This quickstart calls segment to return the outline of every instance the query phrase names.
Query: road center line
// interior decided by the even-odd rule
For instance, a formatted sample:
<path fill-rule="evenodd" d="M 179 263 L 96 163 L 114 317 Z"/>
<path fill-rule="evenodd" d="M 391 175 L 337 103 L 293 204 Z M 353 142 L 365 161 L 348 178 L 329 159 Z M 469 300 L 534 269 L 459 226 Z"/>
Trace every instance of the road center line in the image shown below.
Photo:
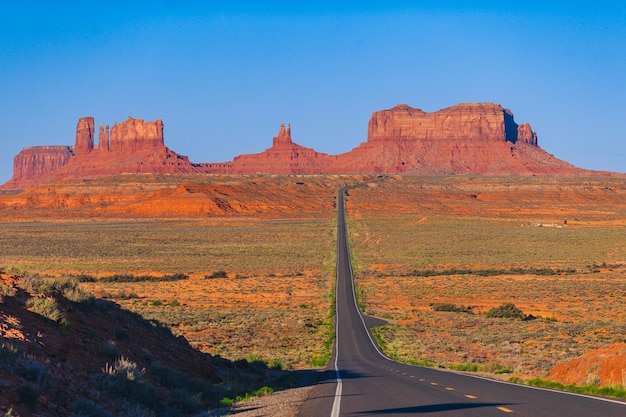
<path fill-rule="evenodd" d="M 513 410 L 509 409 L 508 408 L 499 406 L 498 408 L 497 406 L 497 409 L 503 412 L 508 413 L 513 413 Z"/>

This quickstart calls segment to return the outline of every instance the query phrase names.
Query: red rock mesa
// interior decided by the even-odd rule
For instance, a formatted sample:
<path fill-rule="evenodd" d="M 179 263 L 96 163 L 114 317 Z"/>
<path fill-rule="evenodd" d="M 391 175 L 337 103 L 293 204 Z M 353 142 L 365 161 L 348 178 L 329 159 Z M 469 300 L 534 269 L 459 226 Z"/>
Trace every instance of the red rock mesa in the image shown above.
<path fill-rule="evenodd" d="M 528 124 L 517 125 L 511 111 L 493 103 L 463 103 L 430 113 L 402 104 L 387 110 L 374 112 L 369 120 L 367 141 L 348 152 L 337 155 L 329 155 L 299 145 L 292 141 L 291 127 L 282 125 L 270 148 L 258 154 L 246 154 L 235 157 L 233 161 L 195 164 L 164 146 L 163 121 L 146 122 L 142 119 L 131 118 L 110 128 L 99 125 L 98 143 L 94 142 L 94 117 L 85 117 L 78 120 L 74 146 L 43 146 L 26 148 L 15 157 L 13 178 L 1 187 L 5 189 L 18 189 L 44 182 L 68 178 L 104 176 L 123 173 L 164 172 L 239 174 L 345 174 L 349 173 L 431 175 L 477 174 L 494 175 L 612 175 L 608 173 L 583 170 L 556 158 L 539 147 L 536 134 Z"/>

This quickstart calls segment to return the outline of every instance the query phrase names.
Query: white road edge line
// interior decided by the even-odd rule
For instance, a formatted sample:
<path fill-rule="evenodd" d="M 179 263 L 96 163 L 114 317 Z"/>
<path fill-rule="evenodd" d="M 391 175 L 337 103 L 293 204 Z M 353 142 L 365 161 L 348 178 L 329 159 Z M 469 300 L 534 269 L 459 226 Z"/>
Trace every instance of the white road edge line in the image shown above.
<path fill-rule="evenodd" d="M 342 389 L 342 382 L 339 371 L 337 361 L 337 354 L 335 357 L 335 368 L 337 384 L 335 395 L 331 412 L 331 417 L 339 417 L 341 401 Z"/>
<path fill-rule="evenodd" d="M 336 269 L 335 304 L 335 358 L 334 365 L 336 376 L 337 385 L 331 413 L 331 417 L 340 417 L 340 412 L 342 389 L 342 382 L 338 366 L 339 344 L 339 334 L 338 330 L 339 316 L 339 309 L 337 308 L 338 300 L 337 296 L 336 296 L 339 285 L 339 266 L 338 268 L 339 259 L 337 256 L 336 263 Z M 342 202 L 341 203 L 342 213 L 338 213 L 338 217 L 340 215 L 344 216 L 344 222 L 345 220 L 345 209 L 343 206 L 343 198 L 344 189 L 340 190 Z M 338 207 L 340 202 L 338 200 Z"/>

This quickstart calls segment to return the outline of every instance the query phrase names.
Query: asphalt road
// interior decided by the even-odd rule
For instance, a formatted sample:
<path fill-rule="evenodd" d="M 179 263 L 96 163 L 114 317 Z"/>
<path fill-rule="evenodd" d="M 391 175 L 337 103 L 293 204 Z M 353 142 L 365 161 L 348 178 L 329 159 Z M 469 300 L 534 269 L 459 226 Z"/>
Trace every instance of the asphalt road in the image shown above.
<path fill-rule="evenodd" d="M 588 417 L 626 417 L 626 403 L 500 382 L 448 371 L 404 364 L 388 359 L 381 354 L 373 341 L 367 328 L 381 324 L 379 320 L 361 315 L 356 305 L 345 223 L 343 188 L 337 196 L 338 218 L 336 311 L 336 345 L 331 369 L 325 373 L 303 405 L 300 417 L 332 416 L 412 416 L 421 415 L 479 417 L 497 416 L 502 417 L 507 415 L 537 417 L 545 416 Z"/>

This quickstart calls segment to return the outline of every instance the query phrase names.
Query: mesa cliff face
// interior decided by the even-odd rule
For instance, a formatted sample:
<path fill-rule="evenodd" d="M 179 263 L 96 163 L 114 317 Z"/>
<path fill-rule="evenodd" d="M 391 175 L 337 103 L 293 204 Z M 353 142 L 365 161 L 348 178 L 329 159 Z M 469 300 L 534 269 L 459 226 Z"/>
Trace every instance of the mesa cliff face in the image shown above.
<path fill-rule="evenodd" d="M 404 105 L 373 113 L 368 126 L 368 141 L 349 152 L 338 156 L 338 166 L 342 172 L 363 172 L 424 175 L 483 174 L 498 175 L 573 175 L 583 171 L 553 157 L 538 146 L 536 134 L 528 124 L 517 125 L 514 120 L 511 111 L 493 103 L 464 103 L 430 113 Z"/>
<path fill-rule="evenodd" d="M 373 113 L 368 126 L 368 141 L 383 140 L 439 140 L 458 141 L 479 140 L 483 142 L 499 142 L 506 141 L 516 144 L 520 138 L 522 142 L 537 145 L 537 137 L 528 124 L 518 126 L 514 121 L 512 112 L 495 103 L 463 103 L 432 113 L 427 113 L 404 104 L 395 106 L 394 108 Z"/>
<path fill-rule="evenodd" d="M 0 188 L 13 189 L 28 187 L 42 182 L 81 177 L 93 177 L 129 173 L 149 172 L 153 173 L 166 172 L 199 172 L 198 167 L 190 162 L 187 157 L 175 153 L 164 145 L 163 124 L 161 120 L 146 123 L 142 118 L 134 119 L 130 117 L 124 122 L 114 124 L 111 128 L 100 125 L 98 142 L 95 141 L 94 117 L 83 117 L 78 120 L 74 146 L 42 146 L 26 148 L 15 157 L 13 178 Z"/>
<path fill-rule="evenodd" d="M 463 103 L 430 113 L 403 104 L 373 113 L 369 121 L 367 141 L 350 151 L 339 155 L 328 155 L 292 142 L 290 126 L 282 125 L 270 148 L 260 153 L 240 155 L 227 162 L 193 164 L 186 156 L 178 155 L 164 145 L 163 121 L 146 122 L 142 119 L 131 118 L 110 128 L 100 125 L 96 144 L 93 117 L 84 117 L 78 121 L 74 146 L 33 147 L 24 149 L 15 159 L 14 177 L 1 188 L 16 189 L 43 182 L 68 178 L 101 176 L 126 173 L 192 172 L 226 174 L 385 174 L 438 175 L 473 174 L 504 175 L 612 175 L 579 169 L 547 153 L 538 146 L 537 135 L 528 124 L 516 124 L 511 111 L 493 103 Z"/>
<path fill-rule="evenodd" d="M 49 173 L 65 165 L 70 158 L 74 155 L 71 147 L 65 146 L 37 146 L 23 149 L 14 159 L 14 179 L 19 181 L 24 180 L 31 180 Z"/>

